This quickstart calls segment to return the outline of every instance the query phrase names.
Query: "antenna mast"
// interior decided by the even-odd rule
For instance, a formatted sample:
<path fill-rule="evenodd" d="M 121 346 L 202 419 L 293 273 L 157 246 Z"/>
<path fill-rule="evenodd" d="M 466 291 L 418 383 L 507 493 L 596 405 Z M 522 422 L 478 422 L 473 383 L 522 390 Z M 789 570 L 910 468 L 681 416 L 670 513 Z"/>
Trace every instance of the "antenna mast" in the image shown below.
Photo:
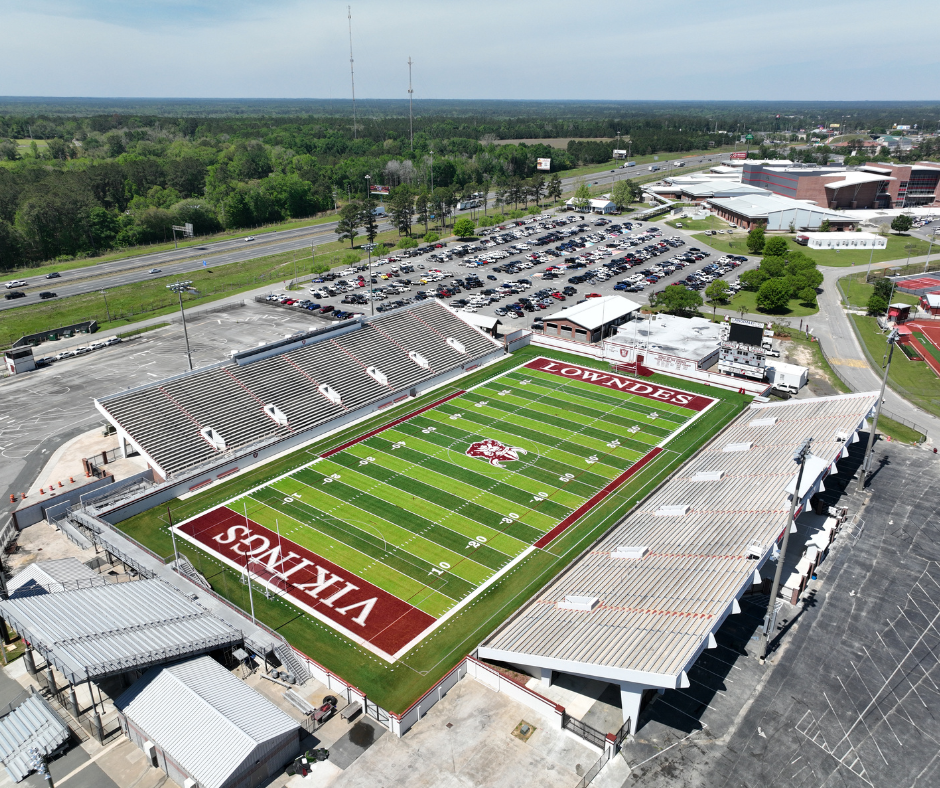
<path fill-rule="evenodd" d="M 413 100 L 412 77 L 412 61 L 409 55 L 408 65 L 409 67 L 409 87 L 408 91 L 409 95 L 409 117 L 410 127 L 411 149 L 414 150 L 413 139 Z"/>
<path fill-rule="evenodd" d="M 353 119 L 354 129 L 354 139 L 358 138 L 357 137 L 356 108 L 355 105 L 355 91 L 354 76 L 352 39 L 351 22 L 351 6 L 347 6 L 348 10 L 350 49 L 350 64 L 351 74 L 352 96 Z"/>

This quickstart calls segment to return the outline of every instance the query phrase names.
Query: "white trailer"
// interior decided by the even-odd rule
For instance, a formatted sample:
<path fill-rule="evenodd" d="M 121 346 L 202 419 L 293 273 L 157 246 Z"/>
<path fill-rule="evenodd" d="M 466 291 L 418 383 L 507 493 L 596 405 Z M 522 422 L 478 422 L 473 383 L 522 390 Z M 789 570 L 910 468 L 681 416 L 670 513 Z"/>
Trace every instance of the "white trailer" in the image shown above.
<path fill-rule="evenodd" d="M 776 361 L 772 362 L 768 361 L 766 368 L 767 381 L 777 390 L 797 394 L 808 381 L 808 368 Z"/>

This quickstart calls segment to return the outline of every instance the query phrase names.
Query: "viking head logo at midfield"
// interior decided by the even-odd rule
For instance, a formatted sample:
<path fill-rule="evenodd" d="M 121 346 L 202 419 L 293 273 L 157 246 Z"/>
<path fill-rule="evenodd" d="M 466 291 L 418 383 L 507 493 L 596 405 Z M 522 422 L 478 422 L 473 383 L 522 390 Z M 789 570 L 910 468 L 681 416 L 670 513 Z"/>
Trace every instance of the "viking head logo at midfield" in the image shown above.
<path fill-rule="evenodd" d="M 487 439 L 482 441 L 471 444 L 465 452 L 467 456 L 484 459 L 494 467 L 505 468 L 500 462 L 517 461 L 520 454 L 524 456 L 528 452 L 521 448 L 507 446 L 498 441 L 491 439 Z"/>

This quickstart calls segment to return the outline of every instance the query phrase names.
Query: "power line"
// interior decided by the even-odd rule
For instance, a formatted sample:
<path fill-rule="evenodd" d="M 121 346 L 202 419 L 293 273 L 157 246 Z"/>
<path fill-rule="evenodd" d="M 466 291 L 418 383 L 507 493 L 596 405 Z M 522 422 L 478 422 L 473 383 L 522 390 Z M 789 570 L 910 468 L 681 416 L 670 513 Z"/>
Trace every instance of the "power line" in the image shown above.
<path fill-rule="evenodd" d="M 355 96 L 354 73 L 354 65 L 352 41 L 351 18 L 351 6 L 347 6 L 348 10 L 349 30 L 350 52 L 350 63 L 351 75 L 352 97 L 353 118 L 354 130 L 354 139 L 357 139 L 357 128 L 356 113 Z"/>

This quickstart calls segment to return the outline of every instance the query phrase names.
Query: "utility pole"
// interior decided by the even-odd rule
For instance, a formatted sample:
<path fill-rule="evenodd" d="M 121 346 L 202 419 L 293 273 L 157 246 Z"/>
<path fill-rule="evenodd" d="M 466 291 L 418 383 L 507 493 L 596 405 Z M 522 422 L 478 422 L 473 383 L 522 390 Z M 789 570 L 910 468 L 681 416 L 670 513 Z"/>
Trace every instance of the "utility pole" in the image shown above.
<path fill-rule="evenodd" d="M 350 61 L 351 75 L 352 97 L 353 121 L 354 131 L 354 139 L 357 139 L 357 129 L 354 80 L 354 67 L 351 25 L 351 6 L 348 6 L 349 33 L 350 49 Z"/>
<path fill-rule="evenodd" d="M 800 489 L 806 461 L 813 438 L 807 437 L 793 455 L 793 461 L 799 465 L 795 486 L 791 501 L 790 513 L 785 525 L 782 544 L 778 558 L 776 570 L 767 610 L 761 631 L 758 649 L 759 660 L 762 664 L 766 657 L 767 647 L 771 628 L 775 621 L 774 610 L 785 559 L 790 531 L 793 527 L 797 501 L 801 498 Z"/>
<path fill-rule="evenodd" d="M 409 86 L 408 90 L 409 96 L 409 112 L 410 134 L 411 150 L 414 151 L 413 130 L 413 100 L 412 77 L 412 61 L 409 55 L 408 65 L 409 69 Z"/>
<path fill-rule="evenodd" d="M 99 292 L 103 295 L 107 313 L 108 317 L 108 322 L 111 322 L 111 317 L 109 308 L 106 295 L 106 292 L 107 291 L 103 290 Z"/>
<path fill-rule="evenodd" d="M 187 354 L 189 365 L 189 369 L 193 371 L 193 365 L 190 347 L 188 340 L 188 333 L 186 323 L 185 314 L 182 302 L 182 292 L 187 291 L 191 289 L 192 281 L 179 281 L 165 287 L 178 294 L 181 315 Z"/>
<path fill-rule="evenodd" d="M 884 373 L 874 418 L 869 433 L 865 457 L 859 472 L 858 492 L 863 492 L 866 478 L 870 467 L 873 451 L 874 438 L 876 433 L 878 420 L 881 412 L 886 387 L 886 383 L 889 372 L 894 349 L 899 333 L 895 327 L 886 338 L 889 348 L 887 362 L 884 369 Z"/>

